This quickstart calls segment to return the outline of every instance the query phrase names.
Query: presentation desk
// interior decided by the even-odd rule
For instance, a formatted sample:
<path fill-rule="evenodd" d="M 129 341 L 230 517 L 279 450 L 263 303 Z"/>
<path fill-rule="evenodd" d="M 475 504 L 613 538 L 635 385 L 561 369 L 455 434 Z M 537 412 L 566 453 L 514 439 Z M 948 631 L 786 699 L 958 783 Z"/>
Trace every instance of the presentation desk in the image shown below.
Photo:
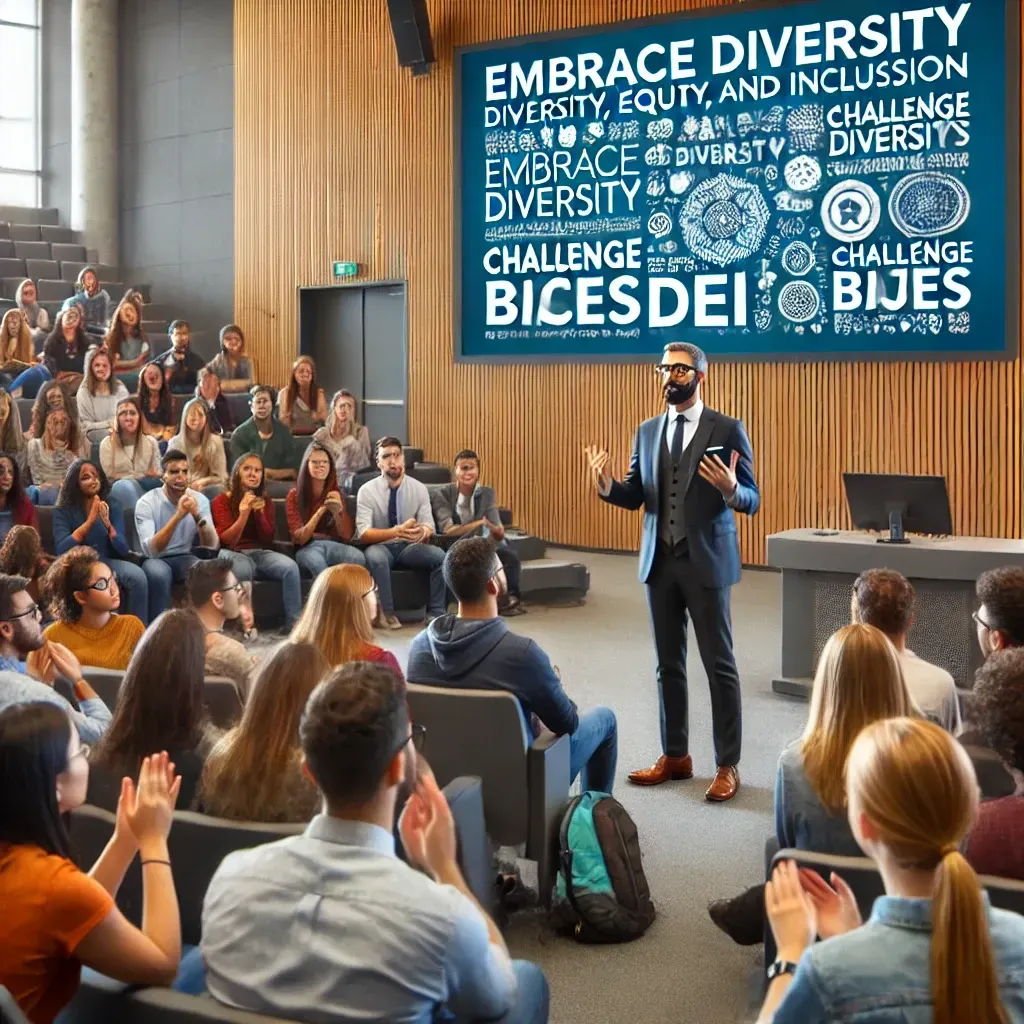
<path fill-rule="evenodd" d="M 909 545 L 878 544 L 875 532 L 793 529 L 767 537 L 767 562 L 782 571 L 782 674 L 772 682 L 774 692 L 806 697 L 824 644 L 834 631 L 851 621 L 851 586 L 857 575 L 870 568 L 891 568 L 911 579 L 916 591 L 915 619 L 907 646 L 922 658 L 946 668 L 960 687 L 969 687 L 981 659 L 972 613 L 975 609 L 974 589 L 977 577 L 986 570 L 1010 564 L 1024 565 L 1024 541 L 976 537 L 911 537 Z"/>

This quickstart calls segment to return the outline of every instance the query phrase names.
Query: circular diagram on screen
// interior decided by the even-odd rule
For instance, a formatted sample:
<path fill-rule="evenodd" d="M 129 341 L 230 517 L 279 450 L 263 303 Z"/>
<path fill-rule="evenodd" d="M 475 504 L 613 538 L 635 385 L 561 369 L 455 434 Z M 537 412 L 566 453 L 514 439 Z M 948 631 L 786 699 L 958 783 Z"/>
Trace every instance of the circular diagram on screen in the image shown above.
<path fill-rule="evenodd" d="M 721 267 L 747 258 L 759 250 L 764 240 L 771 213 L 757 185 L 722 172 L 696 186 L 687 199 L 678 218 L 686 243 L 695 256 Z"/>
<path fill-rule="evenodd" d="M 820 165 L 814 157 L 801 154 L 788 161 L 783 170 L 784 179 L 788 187 L 796 192 L 813 191 L 820 185 L 822 175 Z"/>
<path fill-rule="evenodd" d="M 816 260 L 814 253 L 809 245 L 801 241 L 792 241 L 782 252 L 781 261 L 783 269 L 788 273 L 794 276 L 804 276 L 814 267 Z"/>
<path fill-rule="evenodd" d="M 789 320 L 796 323 L 803 323 L 813 319 L 818 313 L 821 303 L 819 293 L 813 285 L 806 281 L 794 281 L 786 284 L 779 293 L 778 306 L 780 313 Z"/>
<path fill-rule="evenodd" d="M 840 241 L 851 242 L 862 240 L 874 231 L 880 220 L 880 200 L 876 191 L 867 184 L 851 178 L 837 183 L 824 196 L 820 209 L 823 226 L 828 234 Z"/>
<path fill-rule="evenodd" d="M 963 225 L 970 211 L 970 196 L 962 182 L 954 176 L 940 172 L 926 171 L 905 176 L 895 186 L 889 196 L 888 211 L 893 224 L 907 237 L 922 237 L 942 235 L 955 230 Z"/>

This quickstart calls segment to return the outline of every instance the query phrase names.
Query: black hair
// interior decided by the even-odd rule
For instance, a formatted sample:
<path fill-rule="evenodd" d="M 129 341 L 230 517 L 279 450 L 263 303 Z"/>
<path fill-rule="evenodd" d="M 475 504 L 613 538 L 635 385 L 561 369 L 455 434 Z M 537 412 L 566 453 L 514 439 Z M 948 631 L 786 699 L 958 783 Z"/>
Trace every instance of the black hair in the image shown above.
<path fill-rule="evenodd" d="M 985 571 L 977 580 L 976 591 L 979 602 L 985 605 L 988 618 L 987 627 L 1003 632 L 1012 646 L 1024 645 L 1024 566 L 1007 566 Z"/>
<path fill-rule="evenodd" d="M 8 621 L 13 611 L 12 597 L 26 590 L 30 582 L 27 577 L 0 573 L 0 621 Z"/>
<path fill-rule="evenodd" d="M 4 779 L 0 791 L 0 844 L 36 845 L 49 854 L 71 858 L 71 845 L 67 829 L 60 812 L 57 796 L 57 778 L 68 769 L 68 750 L 72 726 L 67 714 L 59 707 L 50 703 L 36 702 L 11 706 L 0 713 L 0 778 Z"/>
<path fill-rule="evenodd" d="M 476 461 L 479 467 L 479 457 L 477 453 L 470 449 L 464 449 L 455 456 L 453 461 L 453 465 L 457 465 L 459 461 L 471 459 Z"/>
<path fill-rule="evenodd" d="M 222 348 L 225 336 L 229 333 L 235 333 L 241 338 L 243 345 L 243 349 L 245 346 L 245 337 L 241 328 L 236 324 L 227 324 L 222 327 L 219 332 L 219 342 Z"/>
<path fill-rule="evenodd" d="M 7 509 L 12 512 L 26 500 L 19 463 L 15 455 L 9 452 L 0 450 L 0 459 L 8 460 L 12 467 L 12 484 L 7 494 Z M 9 415 L 18 416 L 18 411 L 12 401 L 12 407 Z"/>
<path fill-rule="evenodd" d="M 374 452 L 375 458 L 379 456 L 380 451 L 385 448 L 393 447 L 397 447 L 401 450 L 403 446 L 401 441 L 396 437 L 391 435 L 387 435 L 380 438 L 376 443 Z"/>
<path fill-rule="evenodd" d="M 182 319 L 175 319 L 169 323 L 168 330 L 168 335 L 171 335 L 177 329 L 183 329 L 189 332 L 191 331 L 189 323 Z"/>
<path fill-rule="evenodd" d="M 276 392 L 274 388 L 269 385 L 263 384 L 255 384 L 249 389 L 250 403 L 261 393 L 266 393 L 270 398 L 273 404 L 276 400 Z"/>
<path fill-rule="evenodd" d="M 228 576 L 233 570 L 232 562 L 226 558 L 215 558 L 196 561 L 187 571 L 187 588 L 190 601 L 194 609 L 199 609 L 210 601 L 214 593 L 226 590 Z"/>
<path fill-rule="evenodd" d="M 58 494 L 55 505 L 62 508 L 75 508 L 85 511 L 85 499 L 82 493 L 80 483 L 81 472 L 86 465 L 92 466 L 98 474 L 100 485 L 98 495 L 101 501 L 108 501 L 110 488 L 109 482 L 100 464 L 90 458 L 81 457 L 75 459 L 68 468 Z"/>
<path fill-rule="evenodd" d="M 500 566 L 496 554 L 496 546 L 491 537 L 467 537 L 457 541 L 446 553 L 442 567 L 443 576 L 448 587 L 460 603 L 473 603 L 482 600 L 486 593 L 487 585 Z"/>
<path fill-rule="evenodd" d="M 161 469 L 165 471 L 171 462 L 184 461 L 188 462 L 187 455 L 178 449 L 168 449 L 161 459 Z"/>

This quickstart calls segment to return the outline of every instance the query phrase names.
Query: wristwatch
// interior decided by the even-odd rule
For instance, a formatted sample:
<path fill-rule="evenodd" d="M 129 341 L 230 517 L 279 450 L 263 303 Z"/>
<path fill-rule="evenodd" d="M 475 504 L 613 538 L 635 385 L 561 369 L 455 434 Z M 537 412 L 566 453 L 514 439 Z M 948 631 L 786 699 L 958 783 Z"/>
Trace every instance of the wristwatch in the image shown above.
<path fill-rule="evenodd" d="M 788 974 L 795 974 L 798 964 L 794 962 L 777 959 L 767 968 L 767 980 L 770 982 L 781 975 Z"/>
<path fill-rule="evenodd" d="M 197 520 L 197 528 L 202 529 L 207 525 L 207 521 L 204 517 Z"/>

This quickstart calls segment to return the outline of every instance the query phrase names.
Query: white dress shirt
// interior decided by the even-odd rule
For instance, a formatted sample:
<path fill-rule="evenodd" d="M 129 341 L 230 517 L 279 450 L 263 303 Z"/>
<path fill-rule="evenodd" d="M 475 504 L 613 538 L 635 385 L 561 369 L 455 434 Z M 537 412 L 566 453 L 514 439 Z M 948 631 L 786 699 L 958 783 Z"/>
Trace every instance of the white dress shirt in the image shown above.
<path fill-rule="evenodd" d="M 681 412 L 674 407 L 670 407 L 668 411 L 668 421 L 665 438 L 668 450 L 672 452 L 672 445 L 680 419 L 683 419 L 683 430 L 682 451 L 686 450 L 691 443 L 696 432 L 704 406 L 702 400 L 698 397 L 693 405 Z"/>

